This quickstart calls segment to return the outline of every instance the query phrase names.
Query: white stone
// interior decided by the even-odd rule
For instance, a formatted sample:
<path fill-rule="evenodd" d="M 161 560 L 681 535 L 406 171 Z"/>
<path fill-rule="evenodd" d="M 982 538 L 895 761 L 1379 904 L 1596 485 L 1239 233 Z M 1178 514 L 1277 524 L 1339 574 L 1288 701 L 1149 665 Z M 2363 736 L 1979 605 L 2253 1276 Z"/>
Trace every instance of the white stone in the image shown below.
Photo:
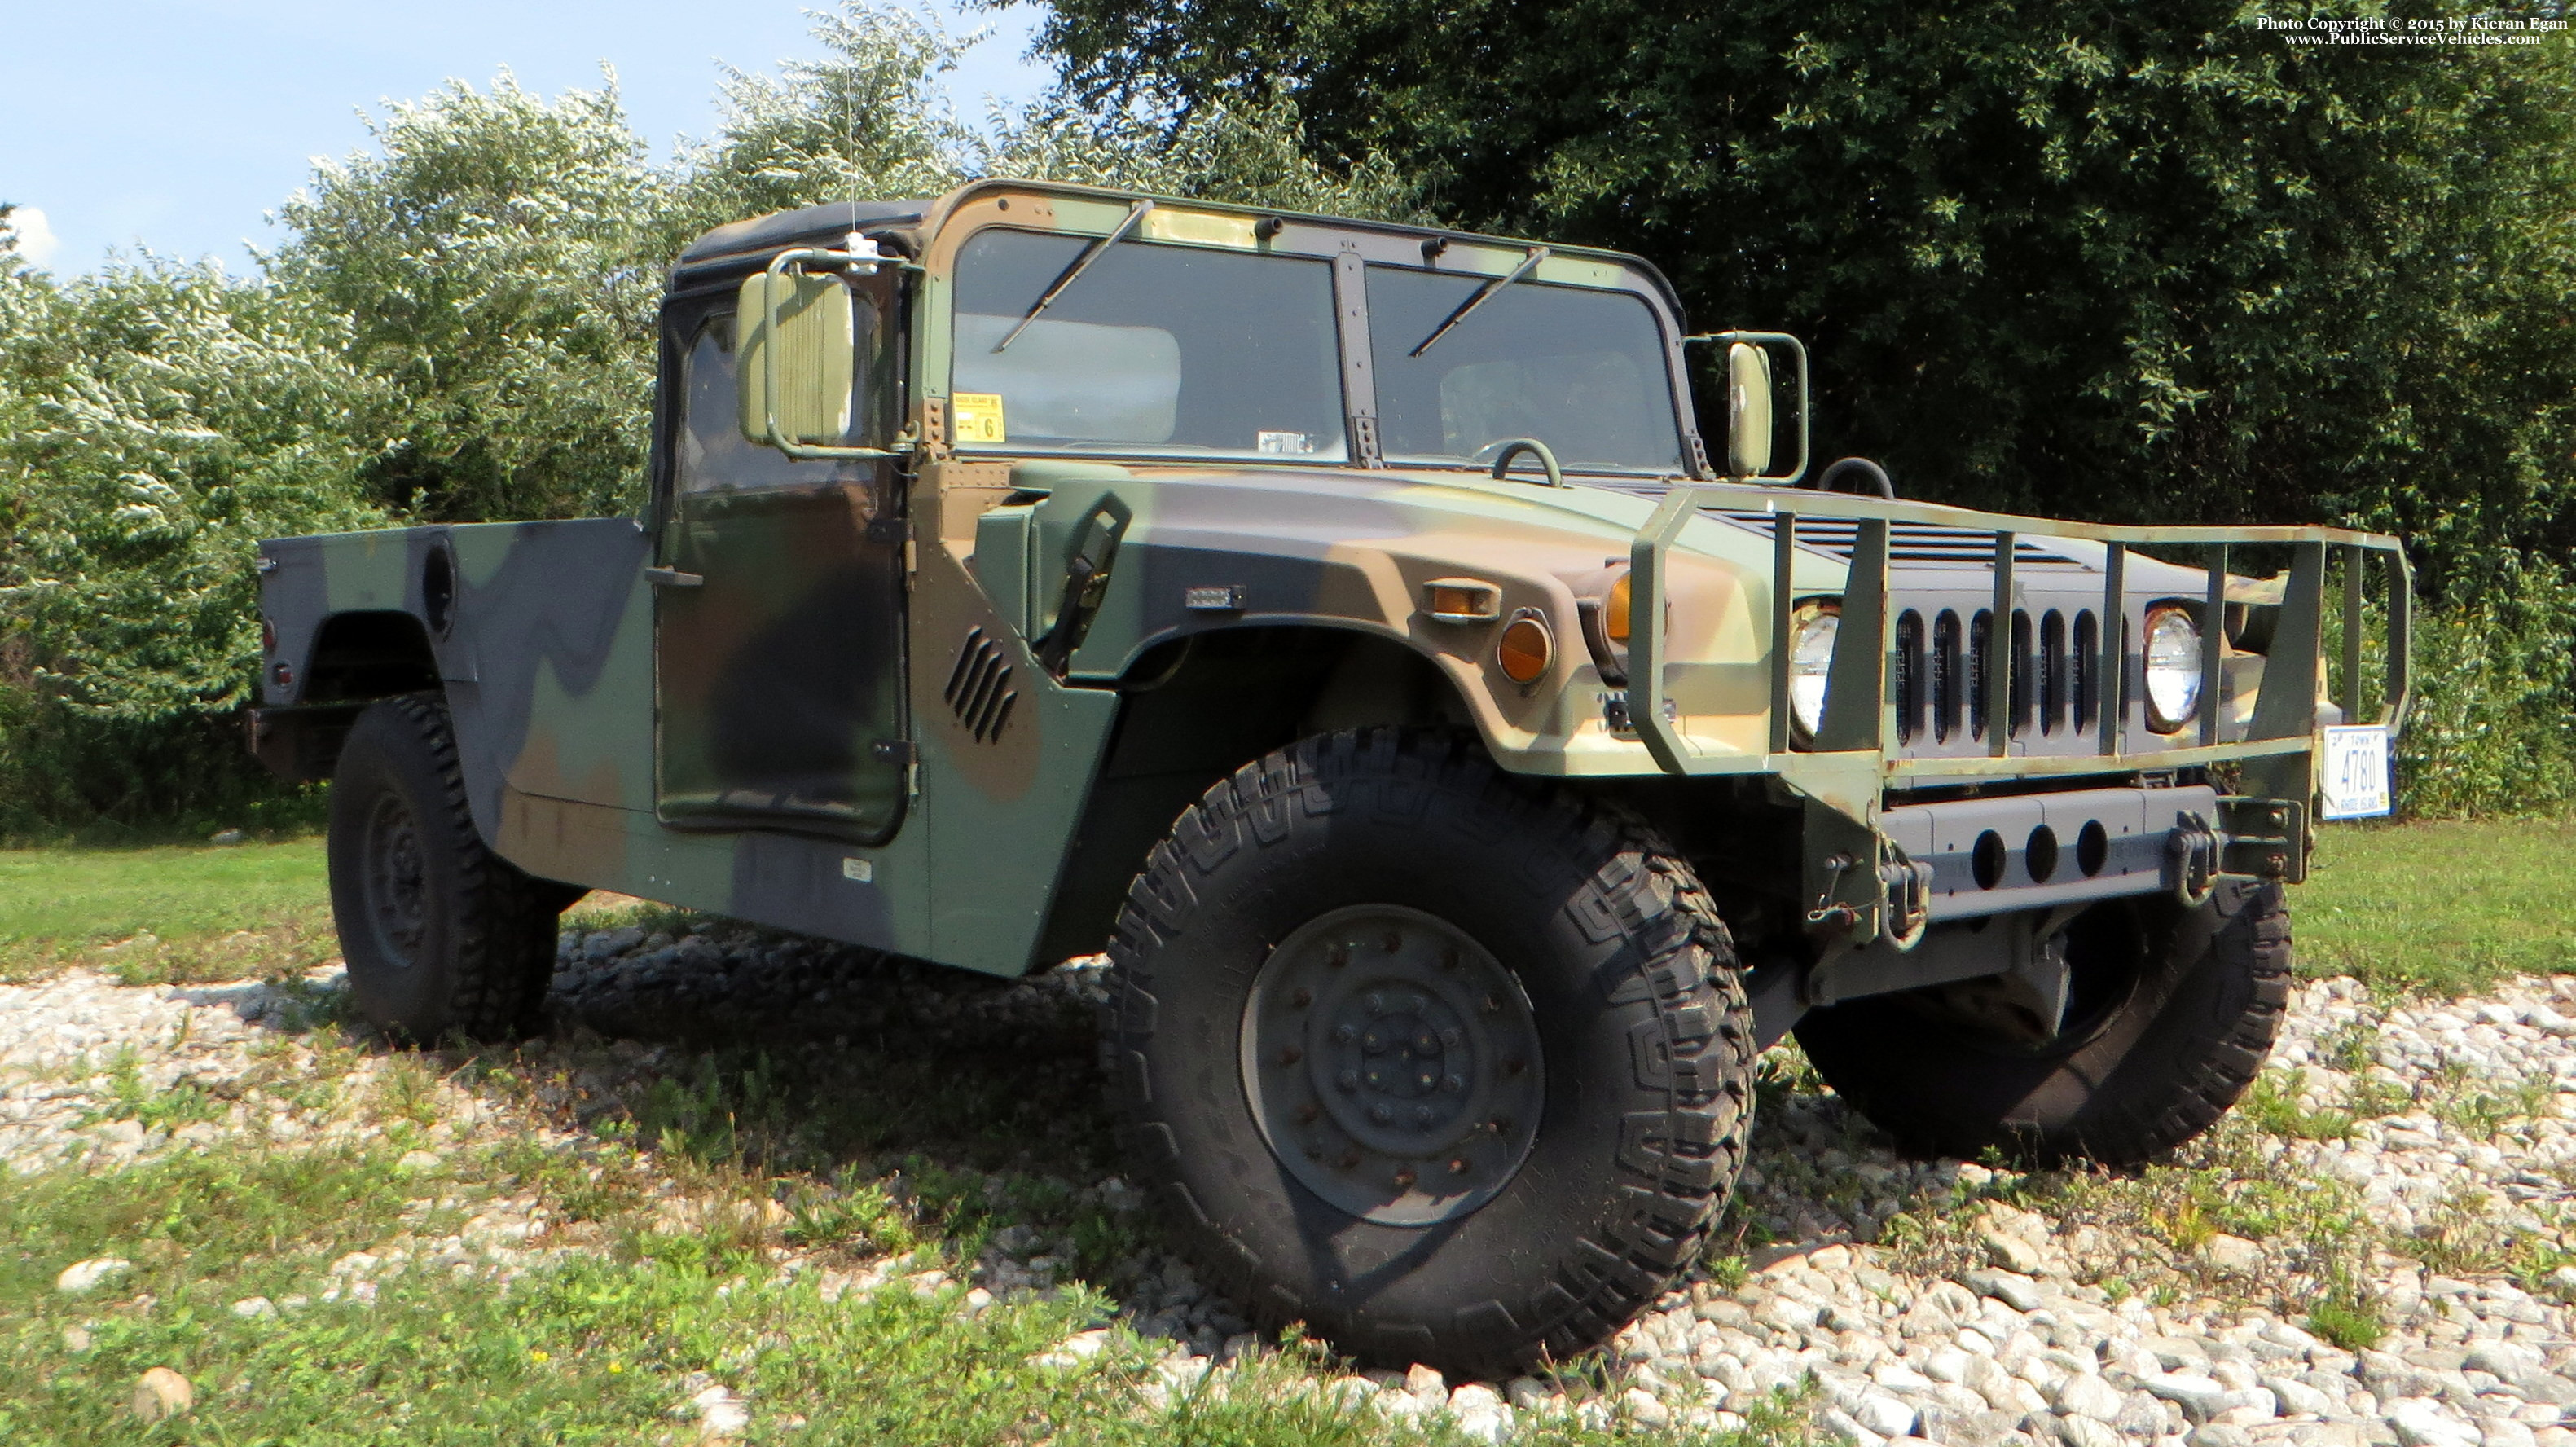
<path fill-rule="evenodd" d="M 2051 1405 L 2061 1414 L 2084 1417 L 2105 1423 L 2116 1421 L 2124 1398 L 2119 1390 L 2098 1376 L 2078 1373 L 2067 1376 L 2051 1395 Z"/>
<path fill-rule="evenodd" d="M 1917 1420 L 1916 1409 L 1887 1393 L 1871 1392 L 1863 1394 L 1851 1414 L 1864 1428 L 1883 1437 L 1899 1437 L 1911 1434 Z"/>
<path fill-rule="evenodd" d="M 2204 1420 L 2227 1404 L 2222 1401 L 2228 1394 L 2228 1389 L 2212 1377 L 2198 1373 L 2174 1372 L 2162 1376 L 2142 1379 L 2140 1385 L 2151 1394 L 2180 1406 L 2196 1420 Z"/>
<path fill-rule="evenodd" d="M 2106 1423 L 2084 1416 L 2061 1416 L 2053 1419 L 2051 1424 L 2066 1447 L 2125 1447 L 2121 1435 Z"/>
<path fill-rule="evenodd" d="M 749 1406 L 727 1386 L 713 1385 L 701 1390 L 689 1399 L 687 1411 L 699 1419 L 702 1438 L 732 1437 L 743 1432 L 750 1423 Z"/>
<path fill-rule="evenodd" d="M 101 1257 L 78 1262 L 64 1268 L 56 1277 L 56 1288 L 60 1293 L 75 1295 L 86 1294 L 127 1274 L 132 1268 L 132 1262 L 116 1257 Z"/>
<path fill-rule="evenodd" d="M 2401 1398 L 2387 1405 L 2386 1419 L 2404 1447 L 2480 1447 L 2483 1437 L 2479 1429 L 2459 1420 L 2437 1401 L 2425 1398 Z"/>
<path fill-rule="evenodd" d="M 2257 1243 L 2225 1233 L 2215 1233 L 2203 1244 L 2199 1251 L 2203 1259 L 2218 1269 L 2249 1276 L 2260 1273 L 2266 1265 L 2265 1252 Z"/>
<path fill-rule="evenodd" d="M 1619 1400 L 1622 1412 L 1630 1419 L 1641 1425 L 1651 1428 L 1661 1428 L 1669 1425 L 1672 1418 L 1670 1410 L 1659 1400 L 1645 1391 L 1632 1388 L 1622 1394 Z"/>

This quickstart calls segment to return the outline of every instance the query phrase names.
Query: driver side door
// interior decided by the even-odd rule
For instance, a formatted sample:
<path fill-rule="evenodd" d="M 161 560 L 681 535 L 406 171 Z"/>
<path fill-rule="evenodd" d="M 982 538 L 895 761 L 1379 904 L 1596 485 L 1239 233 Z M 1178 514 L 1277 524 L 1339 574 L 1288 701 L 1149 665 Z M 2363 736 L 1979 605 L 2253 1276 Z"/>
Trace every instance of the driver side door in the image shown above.
<path fill-rule="evenodd" d="M 738 423 L 734 299 L 730 291 L 670 315 L 679 366 L 671 491 L 663 516 L 656 581 L 656 807 L 662 823 L 681 828 L 782 830 L 872 845 L 892 837 L 904 814 L 911 758 L 904 693 L 904 480 L 891 460 L 796 460 L 747 439 Z M 897 424 L 903 333 L 890 277 L 856 279 L 858 376 L 851 444 L 883 446 Z"/>

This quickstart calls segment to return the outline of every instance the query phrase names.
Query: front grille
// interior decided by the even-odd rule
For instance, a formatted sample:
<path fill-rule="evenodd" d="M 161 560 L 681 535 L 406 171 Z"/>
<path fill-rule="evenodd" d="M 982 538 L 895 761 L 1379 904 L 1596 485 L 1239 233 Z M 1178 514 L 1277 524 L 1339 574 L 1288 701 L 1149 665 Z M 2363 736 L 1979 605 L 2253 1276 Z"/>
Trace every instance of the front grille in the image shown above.
<path fill-rule="evenodd" d="M 1898 619 L 1890 694 L 1896 710 L 1898 741 L 1910 744 L 1926 734 L 1934 743 L 1946 743 L 1964 728 L 1968 738 L 1987 738 L 1987 699 L 1993 625 L 1991 612 L 1979 609 L 1964 626 L 1957 610 L 1939 609 L 1927 631 L 1921 613 L 1908 609 Z M 2014 610 L 2008 629 L 2007 729 L 2011 737 L 2060 735 L 2093 727 L 2100 707 L 2099 668 L 2100 626 L 2093 609 L 2077 610 L 2071 622 L 2061 610 L 2049 609 L 2035 622 L 2027 610 Z"/>

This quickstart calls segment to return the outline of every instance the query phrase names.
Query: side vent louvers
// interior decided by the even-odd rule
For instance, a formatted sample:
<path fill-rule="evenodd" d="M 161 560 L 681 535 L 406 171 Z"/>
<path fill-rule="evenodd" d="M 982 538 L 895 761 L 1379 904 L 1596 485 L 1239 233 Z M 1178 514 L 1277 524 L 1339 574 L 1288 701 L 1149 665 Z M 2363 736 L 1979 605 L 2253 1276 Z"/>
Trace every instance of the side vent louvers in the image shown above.
<path fill-rule="evenodd" d="M 1009 720 L 1017 695 L 1010 687 L 1011 674 L 1003 647 L 978 628 L 969 631 L 943 695 L 959 720 L 979 742 L 989 743 L 998 739 Z"/>

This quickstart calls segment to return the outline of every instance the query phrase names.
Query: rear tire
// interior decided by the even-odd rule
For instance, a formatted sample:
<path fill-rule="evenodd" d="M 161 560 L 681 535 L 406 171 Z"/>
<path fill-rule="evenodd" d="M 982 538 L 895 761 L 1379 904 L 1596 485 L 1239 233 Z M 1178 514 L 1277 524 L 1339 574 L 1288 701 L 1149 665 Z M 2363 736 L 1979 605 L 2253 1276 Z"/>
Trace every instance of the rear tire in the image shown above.
<path fill-rule="evenodd" d="M 1752 1103 L 1753 1032 L 1726 931 L 1690 868 L 1643 823 L 1580 796 L 1502 775 L 1471 740 L 1445 733 L 1372 729 L 1306 739 L 1235 773 L 1186 811 L 1133 886 L 1117 928 L 1104 1048 L 1128 1154 L 1196 1259 L 1256 1320 L 1306 1323 L 1343 1350 L 1376 1362 L 1495 1377 L 1598 1345 L 1691 1267 L 1739 1169 Z"/>
<path fill-rule="evenodd" d="M 333 911 L 359 1015 L 401 1041 L 430 1044 L 452 1033 L 476 1040 L 508 1039 L 535 1021 L 552 975 L 558 914 L 574 893 L 569 886 L 531 877 L 488 850 L 475 830 L 445 709 L 428 696 L 410 695 L 375 702 L 362 713 L 344 743 L 333 784 L 328 846 Z"/>
<path fill-rule="evenodd" d="M 2277 1035 L 2291 983 L 2293 936 L 2281 886 L 2227 878 L 2197 909 L 2161 895 L 2106 902 L 2068 928 L 2090 936 L 2073 959 L 2080 999 L 2088 972 L 2127 971 L 2125 985 L 2045 1046 L 2019 1045 L 1960 1024 L 1943 1007 L 1942 988 L 1855 1000 L 1808 1014 L 1796 1029 L 1799 1042 L 1826 1081 L 1910 1154 L 1973 1159 L 1993 1149 L 2018 1162 L 2049 1166 L 2080 1157 L 2111 1165 L 2135 1165 L 2180 1145 L 2212 1126 L 2249 1086 Z"/>

